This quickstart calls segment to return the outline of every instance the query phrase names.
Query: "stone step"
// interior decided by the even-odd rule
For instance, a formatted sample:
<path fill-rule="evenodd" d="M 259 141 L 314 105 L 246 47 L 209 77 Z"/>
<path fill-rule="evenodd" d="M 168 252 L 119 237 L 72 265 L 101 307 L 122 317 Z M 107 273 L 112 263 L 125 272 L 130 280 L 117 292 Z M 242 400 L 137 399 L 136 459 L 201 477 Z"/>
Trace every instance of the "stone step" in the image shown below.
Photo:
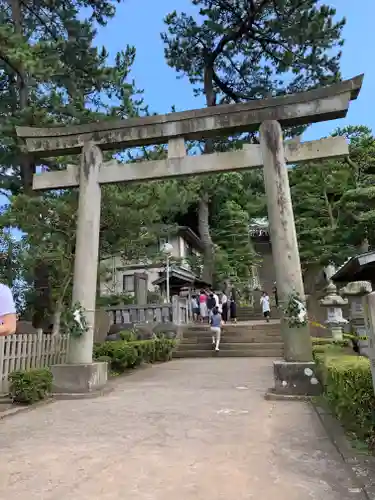
<path fill-rule="evenodd" d="M 238 322 L 242 322 L 257 321 L 264 321 L 264 317 L 263 314 L 256 315 L 252 314 L 241 314 L 237 316 L 237 318 Z M 271 319 L 276 320 L 281 319 L 277 316 L 273 315 L 272 314 Z"/>
<path fill-rule="evenodd" d="M 266 337 L 262 336 L 252 337 L 240 337 L 224 336 L 222 333 L 221 340 L 224 343 L 246 343 L 250 344 L 257 343 L 271 343 L 269 344 L 275 343 L 282 342 L 282 338 L 280 336 L 276 337 Z M 182 343 L 196 345 L 204 344 L 206 343 L 210 343 L 212 339 L 212 335 L 198 338 L 186 338 L 180 339 L 181 344 Z"/>
<path fill-rule="evenodd" d="M 283 354 L 282 349 L 270 349 L 246 351 L 242 350 L 221 350 L 217 352 L 213 350 L 197 350 L 186 351 L 182 351 L 178 350 L 173 353 L 173 358 L 200 358 L 223 357 L 267 357 L 277 359 L 282 358 Z"/>
<path fill-rule="evenodd" d="M 222 333 L 223 337 L 229 338 L 240 339 L 249 339 L 261 337 L 276 338 L 280 338 L 282 333 L 278 330 L 269 330 L 271 331 L 264 330 L 254 331 L 256 330 L 244 331 L 234 331 L 223 328 Z M 191 332 L 184 332 L 181 338 L 188 339 L 196 339 L 209 337 L 213 336 L 211 330 L 208 329 L 206 330 Z"/>
<path fill-rule="evenodd" d="M 282 342 L 282 339 L 280 335 L 276 335 L 272 336 L 261 334 L 255 336 L 253 335 L 241 336 L 225 335 L 225 333 L 222 333 L 221 342 L 226 343 L 246 343 L 250 344 L 257 343 L 269 343 Z M 198 345 L 203 344 L 211 341 L 213 335 L 204 334 L 193 337 L 185 337 L 181 339 L 181 344 L 189 344 Z"/>
<path fill-rule="evenodd" d="M 241 350 L 250 352 L 260 350 L 282 350 L 283 346 L 283 342 L 263 343 L 258 342 L 256 343 L 229 343 L 221 342 L 220 345 L 222 351 L 233 350 Z M 212 342 L 205 343 L 196 344 L 184 343 L 180 343 L 178 346 L 178 350 L 181 351 L 208 350 L 212 350 Z"/>
<path fill-rule="evenodd" d="M 266 321 L 256 324 L 240 324 L 242 323 L 234 324 L 225 324 L 223 327 L 223 331 L 236 333 L 261 332 L 280 332 L 280 322 L 268 323 Z M 210 331 L 210 325 L 206 324 L 199 324 L 186 326 L 183 328 L 184 335 L 193 332 L 201 332 Z"/>
<path fill-rule="evenodd" d="M 238 308 L 237 311 L 237 320 L 243 320 L 243 318 L 250 319 L 260 319 L 264 317 L 261 309 L 254 309 L 250 307 L 245 307 L 247 308 Z M 280 317 L 280 311 L 275 308 L 271 308 L 271 316 L 275 319 L 279 319 Z"/>
<path fill-rule="evenodd" d="M 255 314 L 249 313 L 246 313 L 242 314 L 238 314 L 237 316 L 237 320 L 238 322 L 249 321 L 259 321 L 264 320 L 264 316 L 263 313 Z M 271 314 L 270 318 L 274 320 L 279 320 L 280 318 L 279 316 L 275 314 Z"/>

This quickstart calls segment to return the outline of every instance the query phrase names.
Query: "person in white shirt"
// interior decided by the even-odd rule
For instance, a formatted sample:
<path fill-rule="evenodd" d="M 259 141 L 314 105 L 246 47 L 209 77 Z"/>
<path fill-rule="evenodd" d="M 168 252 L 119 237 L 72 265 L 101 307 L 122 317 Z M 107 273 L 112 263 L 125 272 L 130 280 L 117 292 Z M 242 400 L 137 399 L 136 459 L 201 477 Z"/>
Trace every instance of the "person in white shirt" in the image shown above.
<path fill-rule="evenodd" d="M 270 316 L 270 298 L 268 294 L 264 291 L 262 294 L 260 301 L 260 303 L 262 307 L 262 311 L 265 318 L 267 322 L 269 322 Z"/>
<path fill-rule="evenodd" d="M 220 314 L 221 312 L 221 306 L 218 295 L 215 293 L 213 293 L 213 295 L 215 302 L 215 307 L 217 307 L 219 311 Z"/>

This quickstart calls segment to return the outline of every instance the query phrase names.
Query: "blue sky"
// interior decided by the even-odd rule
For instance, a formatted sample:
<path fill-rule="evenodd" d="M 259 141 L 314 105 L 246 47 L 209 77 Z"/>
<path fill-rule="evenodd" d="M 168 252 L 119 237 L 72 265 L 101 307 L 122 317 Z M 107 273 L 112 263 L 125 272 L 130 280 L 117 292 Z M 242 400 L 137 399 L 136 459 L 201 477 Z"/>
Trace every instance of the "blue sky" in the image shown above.
<path fill-rule="evenodd" d="M 97 41 L 98 45 L 105 45 L 112 56 L 128 44 L 135 45 L 137 52 L 133 75 L 138 87 L 145 90 L 145 99 L 151 110 L 160 113 L 169 112 L 173 104 L 180 110 L 196 108 L 204 105 L 202 98 L 195 98 L 192 93 L 192 88 L 187 79 L 177 80 L 175 71 L 167 66 L 165 62 L 160 34 L 164 30 L 163 17 L 172 10 L 192 12 L 191 0 L 161 0 L 157 1 L 143 0 L 125 0 L 117 8 L 117 15 L 106 27 L 99 30 Z M 375 0 L 362 0 L 355 2 L 347 0 L 337 0 L 333 2 L 328 0 L 324 2 L 336 6 L 338 16 L 347 18 L 347 25 L 344 32 L 346 43 L 343 50 L 342 71 L 344 78 L 350 78 L 361 73 L 365 73 L 364 85 L 357 101 L 352 102 L 347 118 L 313 125 L 304 133 L 304 139 L 315 139 L 326 136 L 338 126 L 349 124 L 366 124 L 375 130 L 375 117 L 373 104 L 375 95 L 371 96 L 371 90 L 375 88 L 375 66 L 373 62 L 373 52 L 375 45 Z"/>
<path fill-rule="evenodd" d="M 195 98 L 190 84 L 187 79 L 177 79 L 175 71 L 167 66 L 164 59 L 163 46 L 159 33 L 165 30 L 163 20 L 164 16 L 175 9 L 186 12 L 194 12 L 190 0 L 161 0 L 157 1 L 143 0 L 124 0 L 117 7 L 116 17 L 105 27 L 99 29 L 97 40 L 99 46 L 104 45 L 112 57 L 120 50 L 124 49 L 127 44 L 134 45 L 138 51 L 132 74 L 138 87 L 144 89 L 145 100 L 151 111 L 161 113 L 169 112 L 173 104 L 178 110 L 191 109 L 204 106 L 203 97 Z M 375 119 L 374 106 L 375 96 L 371 92 L 375 87 L 375 66 L 373 62 L 373 52 L 375 45 L 375 0 L 362 0 L 355 2 L 347 0 L 336 0 L 335 5 L 339 17 L 345 16 L 347 20 L 344 35 L 346 42 L 343 49 L 342 68 L 343 78 L 349 78 L 365 72 L 364 84 L 358 99 L 351 104 L 347 118 L 331 122 L 316 124 L 308 128 L 304 135 L 304 140 L 312 140 L 329 135 L 336 127 L 351 124 L 364 124 L 370 126 L 375 132 Z M 7 198 L 0 196 L 0 204 L 5 203 Z"/>

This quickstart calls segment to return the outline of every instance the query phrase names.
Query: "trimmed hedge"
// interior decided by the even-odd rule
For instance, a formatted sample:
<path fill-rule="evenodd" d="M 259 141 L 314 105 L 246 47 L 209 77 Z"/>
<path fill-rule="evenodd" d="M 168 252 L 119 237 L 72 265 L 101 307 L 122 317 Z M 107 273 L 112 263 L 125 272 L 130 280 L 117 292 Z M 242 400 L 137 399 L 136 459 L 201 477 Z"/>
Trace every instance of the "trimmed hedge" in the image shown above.
<path fill-rule="evenodd" d="M 312 337 L 312 345 L 313 357 L 315 360 L 318 353 L 324 353 L 328 350 L 332 352 L 334 351 L 338 352 L 343 353 L 343 349 L 350 346 L 349 340 L 345 339 L 338 341 L 332 338 L 316 337 Z"/>
<path fill-rule="evenodd" d="M 344 346 L 347 346 L 349 343 L 348 339 L 339 340 L 335 340 L 331 337 L 313 337 L 311 338 L 313 345 L 323 345 L 336 344 Z"/>
<path fill-rule="evenodd" d="M 53 377 L 51 371 L 47 368 L 42 369 L 35 369 L 27 371 L 15 371 L 9 374 L 8 379 L 10 383 L 10 396 L 13 402 L 24 404 L 32 404 L 44 399 L 51 393 Z"/>
<path fill-rule="evenodd" d="M 330 345 L 326 345 L 323 351 L 314 354 L 318 374 L 324 387 L 324 396 L 330 407 L 345 429 L 361 440 L 366 442 L 373 448 L 375 430 L 374 419 L 375 399 L 369 359 L 362 356 L 344 354 L 341 347 Z"/>
<path fill-rule="evenodd" d="M 96 360 L 109 362 L 111 370 L 117 373 L 122 373 L 126 370 L 139 366 L 142 362 L 151 363 L 161 361 L 167 361 L 171 359 L 173 350 L 176 344 L 174 340 L 161 338 L 157 339 L 138 341 L 127 340 L 113 341 L 109 341 L 99 344 L 94 344 L 94 357 Z"/>

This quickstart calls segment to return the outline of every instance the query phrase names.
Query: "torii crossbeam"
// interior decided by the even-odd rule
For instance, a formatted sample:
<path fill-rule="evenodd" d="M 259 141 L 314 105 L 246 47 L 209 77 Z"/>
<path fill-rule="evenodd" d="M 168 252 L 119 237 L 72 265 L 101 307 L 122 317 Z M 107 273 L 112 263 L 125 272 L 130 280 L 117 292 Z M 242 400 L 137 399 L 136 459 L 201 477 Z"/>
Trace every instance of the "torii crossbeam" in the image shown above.
<path fill-rule="evenodd" d="M 168 144 L 168 158 L 163 160 L 147 161 L 126 164 L 113 160 L 105 162 L 99 167 L 98 180 L 99 184 L 103 184 L 139 182 L 214 173 L 243 170 L 262 167 L 263 163 L 260 145 L 245 145 L 243 149 L 238 151 L 210 154 L 199 156 L 185 156 L 184 139 L 171 139 Z M 302 143 L 285 142 L 285 159 L 287 164 L 295 164 L 327 158 L 333 158 L 348 155 L 348 146 L 344 137 L 333 137 L 314 141 Z M 66 170 L 45 172 L 33 176 L 33 189 L 41 191 L 76 187 L 80 185 L 79 167 L 71 165 Z"/>
<path fill-rule="evenodd" d="M 43 157 L 82 152 L 80 167 L 72 166 L 61 172 L 46 172 L 34 175 L 33 186 L 36 190 L 61 189 L 79 187 L 79 200 L 73 294 L 73 302 L 80 302 L 85 311 L 89 329 L 82 337 L 72 338 L 69 351 L 69 369 L 65 372 L 61 367 L 54 372 L 55 385 L 68 386 L 72 392 L 72 367 L 76 366 L 77 374 L 84 364 L 86 372 L 79 377 L 88 377 L 89 390 L 101 387 L 106 376 L 100 363 L 92 363 L 93 334 L 100 221 L 101 183 L 135 182 L 254 168 L 263 166 L 271 238 L 280 304 L 285 306 L 292 292 L 297 292 L 304 301 L 304 291 L 287 170 L 286 165 L 348 155 L 348 146 L 342 136 L 304 143 L 283 142 L 281 126 L 289 126 L 339 118 L 346 115 L 351 100 L 356 99 L 361 88 L 363 75 L 351 79 L 331 86 L 297 94 L 251 102 L 127 120 L 66 127 L 56 127 L 45 129 L 18 127 L 17 132 L 25 151 L 32 155 Z M 280 367 L 275 363 L 276 389 L 280 392 L 306 393 L 303 371 L 306 367 L 313 369 L 311 343 L 308 325 L 296 329 L 287 318 L 283 318 L 282 325 L 285 359 L 294 363 Z M 186 156 L 185 141 L 256 130 L 260 130 L 260 145 L 247 145 L 239 151 L 198 156 Z M 126 164 L 115 161 L 103 162 L 102 150 L 153 144 L 168 144 L 168 158 L 164 160 Z M 285 384 L 285 373 L 292 376 L 293 382 Z"/>
<path fill-rule="evenodd" d="M 363 74 L 333 85 L 299 93 L 236 104 L 224 105 L 174 113 L 121 120 L 106 121 L 82 125 L 44 128 L 24 127 L 17 127 L 17 135 L 25 142 L 26 150 L 38 156 L 58 156 L 63 154 L 80 153 L 84 144 L 91 141 L 104 150 L 155 144 L 165 144 L 172 138 L 182 137 L 186 140 L 195 139 L 203 139 L 216 136 L 227 136 L 241 132 L 257 131 L 261 123 L 267 120 L 276 120 L 283 126 L 303 125 L 345 117 L 349 106 L 349 101 L 357 98 L 362 85 Z"/>

